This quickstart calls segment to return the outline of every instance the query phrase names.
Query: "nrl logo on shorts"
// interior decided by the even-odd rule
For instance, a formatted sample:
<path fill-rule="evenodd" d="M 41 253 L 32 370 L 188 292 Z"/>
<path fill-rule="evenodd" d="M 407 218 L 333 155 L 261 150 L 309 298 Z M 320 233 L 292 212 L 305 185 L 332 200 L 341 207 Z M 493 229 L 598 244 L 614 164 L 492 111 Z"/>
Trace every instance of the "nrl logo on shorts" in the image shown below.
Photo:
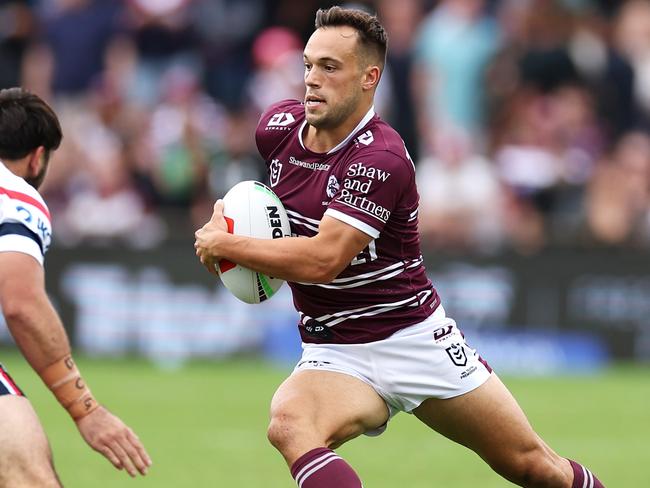
<path fill-rule="evenodd" d="M 275 187 L 279 181 L 281 171 L 282 167 L 282 164 L 279 159 L 273 159 L 271 163 L 269 168 L 270 172 L 270 186 Z"/>
<path fill-rule="evenodd" d="M 333 198 L 340 188 L 340 185 L 337 179 L 334 175 L 330 175 L 329 178 L 326 190 L 326 193 L 329 198 Z"/>
<path fill-rule="evenodd" d="M 450 347 L 446 348 L 446 351 L 453 363 L 458 366 L 466 366 L 467 362 L 467 358 L 465 350 L 463 346 L 459 343 L 453 343 Z"/>

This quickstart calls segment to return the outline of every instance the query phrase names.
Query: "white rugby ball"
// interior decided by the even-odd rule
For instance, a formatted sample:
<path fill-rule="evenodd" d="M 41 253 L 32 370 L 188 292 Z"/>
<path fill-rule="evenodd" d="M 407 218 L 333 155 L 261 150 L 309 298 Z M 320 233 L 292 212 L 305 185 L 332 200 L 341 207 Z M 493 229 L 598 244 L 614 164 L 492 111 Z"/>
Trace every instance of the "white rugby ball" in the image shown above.
<path fill-rule="evenodd" d="M 291 236 L 290 224 L 285 210 L 280 200 L 270 188 L 258 181 L 244 181 L 237 184 L 229 190 L 223 198 L 224 206 L 224 216 L 228 225 L 228 232 L 238 235 L 262 239 L 273 239 Z M 274 295 L 284 282 L 283 280 L 267 276 L 226 260 L 222 259 L 216 266 L 219 275 L 226 288 L 236 297 L 244 302 L 251 304 L 259 303 L 266 300 Z"/>

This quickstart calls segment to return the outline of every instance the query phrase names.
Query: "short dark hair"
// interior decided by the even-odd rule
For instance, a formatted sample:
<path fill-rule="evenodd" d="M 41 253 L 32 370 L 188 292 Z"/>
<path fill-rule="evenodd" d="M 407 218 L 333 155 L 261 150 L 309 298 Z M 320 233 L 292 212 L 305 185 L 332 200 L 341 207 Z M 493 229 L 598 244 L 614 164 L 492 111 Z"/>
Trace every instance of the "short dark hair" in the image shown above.
<path fill-rule="evenodd" d="M 358 34 L 358 40 L 360 45 L 367 53 L 375 56 L 382 70 L 384 66 L 386 57 L 388 38 L 387 34 L 384 28 L 376 17 L 364 11 L 356 9 L 344 8 L 338 6 L 334 6 L 327 9 L 319 9 L 316 14 L 315 27 L 317 29 L 325 27 L 348 26 L 356 30 Z"/>
<path fill-rule="evenodd" d="M 0 159 L 14 160 L 22 158 L 38 147 L 43 146 L 48 153 L 58 148 L 62 138 L 62 132 L 58 118 L 52 108 L 38 96 L 22 88 L 16 87 L 0 90 Z"/>

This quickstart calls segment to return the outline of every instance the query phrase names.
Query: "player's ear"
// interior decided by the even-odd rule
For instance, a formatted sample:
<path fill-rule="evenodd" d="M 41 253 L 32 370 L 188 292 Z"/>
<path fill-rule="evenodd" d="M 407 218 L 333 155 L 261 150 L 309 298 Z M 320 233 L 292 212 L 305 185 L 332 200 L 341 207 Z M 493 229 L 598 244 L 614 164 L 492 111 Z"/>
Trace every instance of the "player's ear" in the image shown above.
<path fill-rule="evenodd" d="M 47 161 L 46 161 L 45 157 L 46 153 L 44 146 L 37 146 L 29 155 L 28 164 L 28 168 L 30 175 L 35 175 L 39 174 L 42 168 L 42 165 L 45 165 Z"/>
<path fill-rule="evenodd" d="M 363 74 L 362 85 L 363 90 L 370 90 L 375 89 L 379 81 L 381 74 L 380 68 L 376 65 L 371 65 L 366 67 Z"/>

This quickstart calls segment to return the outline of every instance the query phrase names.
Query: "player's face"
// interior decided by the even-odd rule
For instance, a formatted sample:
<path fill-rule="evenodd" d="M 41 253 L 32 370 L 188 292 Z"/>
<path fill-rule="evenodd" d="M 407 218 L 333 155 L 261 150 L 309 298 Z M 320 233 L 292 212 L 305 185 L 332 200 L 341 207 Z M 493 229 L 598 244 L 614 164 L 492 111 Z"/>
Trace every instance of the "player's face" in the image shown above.
<path fill-rule="evenodd" d="M 357 33 L 353 28 L 347 26 L 319 28 L 311 36 L 304 51 L 306 93 L 305 98 L 305 111 L 307 122 L 317 128 L 334 128 L 342 124 L 358 107 L 362 100 L 362 88 L 363 70 L 360 63 Z"/>

